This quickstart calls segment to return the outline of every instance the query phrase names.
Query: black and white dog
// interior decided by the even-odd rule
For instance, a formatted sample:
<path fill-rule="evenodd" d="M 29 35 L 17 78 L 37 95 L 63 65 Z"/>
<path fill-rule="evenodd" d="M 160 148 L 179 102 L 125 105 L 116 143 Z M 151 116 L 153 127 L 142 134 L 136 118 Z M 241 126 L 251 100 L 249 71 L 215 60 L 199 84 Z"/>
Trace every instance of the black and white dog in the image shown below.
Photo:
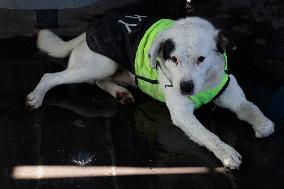
<path fill-rule="evenodd" d="M 218 85 L 224 77 L 225 72 L 224 70 L 225 62 L 222 51 L 224 51 L 226 40 L 216 28 L 209 22 L 198 17 L 189 17 L 172 22 L 170 26 L 157 34 L 151 43 L 146 53 L 150 55 L 149 60 L 151 68 L 150 72 L 154 71 L 158 74 L 157 84 L 163 93 L 165 102 L 169 110 L 173 124 L 182 129 L 189 138 L 202 146 L 213 152 L 218 159 L 227 167 L 234 169 L 240 168 L 241 160 L 241 155 L 232 147 L 224 143 L 214 134 L 208 130 L 198 121 L 194 115 L 195 104 L 189 97 L 196 94 Z M 43 51 L 54 57 L 65 57 L 70 55 L 68 66 L 64 71 L 56 73 L 46 73 L 36 87 L 27 97 L 27 105 L 33 109 L 40 107 L 47 91 L 56 86 L 63 84 L 88 82 L 86 83 L 93 83 L 113 96 L 120 99 L 122 103 L 133 101 L 133 97 L 130 93 L 123 85 L 136 85 L 135 78 L 135 73 L 122 68 L 120 60 L 122 59 L 134 62 L 135 57 L 129 58 L 118 57 L 124 50 L 129 52 L 129 49 L 122 49 L 117 53 L 114 52 L 118 43 L 120 46 L 123 40 L 113 42 L 113 47 L 112 44 L 110 34 L 115 34 L 116 30 L 106 29 L 105 35 L 95 38 L 93 42 L 99 41 L 94 47 L 89 44 L 88 32 L 84 33 L 72 40 L 65 42 L 54 34 L 47 30 L 40 31 L 38 38 L 38 47 Z M 274 132 L 274 125 L 253 103 L 248 101 L 232 73 L 229 77 L 230 81 L 224 91 L 213 101 L 216 105 L 230 110 L 236 113 L 239 119 L 246 121 L 251 124 L 255 132 L 256 137 L 264 137 L 268 136 Z M 126 33 L 134 32 L 136 26 L 141 23 L 144 17 L 137 15 L 127 16 L 138 23 L 129 23 L 120 19 L 120 23 Z M 142 42 L 138 41 L 131 50 L 136 51 L 138 45 Z M 104 36 L 110 40 L 102 44 L 100 40 L 104 40 Z M 130 48 L 134 42 L 126 46 Z M 104 51 L 99 49 L 103 45 Z M 165 87 L 170 83 L 172 87 Z M 159 66 L 157 66 L 157 60 L 159 60 Z"/>

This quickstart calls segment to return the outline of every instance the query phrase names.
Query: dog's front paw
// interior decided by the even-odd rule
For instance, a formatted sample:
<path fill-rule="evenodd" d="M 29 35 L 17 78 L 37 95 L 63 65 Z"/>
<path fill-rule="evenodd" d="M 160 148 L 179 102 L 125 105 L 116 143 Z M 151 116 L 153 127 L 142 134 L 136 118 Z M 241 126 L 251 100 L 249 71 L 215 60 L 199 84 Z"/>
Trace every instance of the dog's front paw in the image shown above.
<path fill-rule="evenodd" d="M 261 124 L 254 127 L 255 132 L 255 136 L 259 138 L 267 137 L 267 136 L 271 135 L 274 131 L 274 123 L 268 119 L 266 119 L 266 120 L 261 123 Z"/>
<path fill-rule="evenodd" d="M 134 98 L 131 93 L 127 91 L 122 91 L 124 92 L 116 92 L 116 99 L 122 104 L 127 104 L 134 103 Z"/>
<path fill-rule="evenodd" d="M 26 105 L 27 109 L 29 109 L 31 111 L 36 109 L 42 105 L 43 99 L 44 98 L 43 95 L 40 94 L 35 92 L 31 92 L 26 98 Z"/>
<path fill-rule="evenodd" d="M 216 157 L 220 159 L 225 167 L 232 169 L 238 169 L 242 161 L 241 160 L 242 156 L 232 147 L 224 143 L 223 143 L 218 146 L 216 151 L 213 153 L 217 156 Z"/>

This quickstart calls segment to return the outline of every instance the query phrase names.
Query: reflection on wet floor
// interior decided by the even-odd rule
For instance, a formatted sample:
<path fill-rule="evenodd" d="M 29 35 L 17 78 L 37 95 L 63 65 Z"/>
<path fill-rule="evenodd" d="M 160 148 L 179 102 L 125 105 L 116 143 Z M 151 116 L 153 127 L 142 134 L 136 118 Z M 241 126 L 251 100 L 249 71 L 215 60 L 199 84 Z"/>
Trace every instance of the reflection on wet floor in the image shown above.
<path fill-rule="evenodd" d="M 18 184 L 24 181 L 10 179 L 14 167 L 24 165 L 39 165 L 96 166 L 157 167 L 205 167 L 211 170 L 223 165 L 207 150 L 190 141 L 178 128 L 171 124 L 169 113 L 164 105 L 136 92 L 136 104 L 131 106 L 120 106 L 109 96 L 95 87 L 84 84 L 78 85 L 61 86 L 51 91 L 47 96 L 43 107 L 39 110 L 31 113 L 26 111 L 24 105 L 25 95 L 36 81 L 38 76 L 31 74 L 26 65 L 14 63 L 7 65 L 5 69 L 13 66 L 17 70 L 26 70 L 19 75 L 29 79 L 22 82 L 16 81 L 7 75 L 2 79 L 10 82 L 9 86 L 3 83 L 5 96 L 1 96 L 4 100 L 1 104 L 1 147 L 2 151 L 1 162 L 8 183 L 14 183 Z M 250 126 L 238 120 L 233 113 L 218 108 L 214 110 L 210 107 L 204 108 L 197 112 L 198 119 L 227 143 L 235 147 L 244 157 L 243 164 L 240 171 L 229 171 L 224 173 L 212 172 L 208 174 L 176 174 L 145 176 L 141 177 L 93 178 L 70 179 L 86 187 L 85 179 L 89 182 L 89 186 L 110 186 L 117 185 L 127 188 L 137 183 L 143 188 L 149 188 L 162 185 L 166 188 L 183 187 L 188 183 L 199 188 L 208 188 L 242 186 L 257 186 L 260 178 L 264 184 L 269 185 L 274 182 L 280 182 L 282 178 L 280 161 L 283 154 L 283 133 L 281 121 L 282 116 L 280 112 L 274 113 L 273 103 L 277 108 L 280 102 L 270 101 L 266 94 L 271 97 L 279 95 L 268 87 L 255 85 L 255 89 L 249 86 L 246 90 L 251 98 L 264 110 L 274 117 L 274 121 L 278 121 L 276 133 L 267 139 L 256 139 Z M 64 179 L 59 183 L 49 179 L 48 183 L 68 187 L 69 181 Z M 254 175 L 259 172 L 269 172 L 269 175 Z M 47 180 L 37 183 L 43 186 L 47 184 Z M 34 181 L 24 182 L 31 187 Z"/>
<path fill-rule="evenodd" d="M 240 7 L 233 5 L 234 12 L 216 10 L 218 15 L 208 13 L 209 18 L 231 35 L 237 46 L 237 50 L 229 49 L 229 62 L 230 70 L 236 75 L 248 98 L 257 104 L 264 113 L 276 122 L 276 129 L 273 135 L 265 139 L 256 139 L 252 129 L 249 125 L 237 119 L 235 115 L 229 111 L 208 106 L 198 110 L 196 114 L 200 121 L 211 131 L 215 133 L 224 141 L 238 150 L 243 155 L 243 163 L 239 171 L 211 171 L 221 168 L 222 164 L 209 152 L 188 139 L 183 132 L 171 123 L 169 112 L 164 105 L 132 89 L 137 101 L 134 105 L 121 106 L 111 97 L 94 86 L 82 84 L 60 86 L 48 92 L 42 108 L 34 112 L 26 111 L 24 101 L 26 96 L 33 88 L 44 73 L 59 71 L 66 60 L 61 60 L 50 58 L 38 52 L 35 47 L 35 40 L 27 37 L 17 37 L 0 40 L 0 48 L 2 53 L 0 57 L 0 168 L 1 188 L 128 188 L 207 188 L 284 188 L 283 166 L 284 154 L 283 127 L 284 123 L 283 46 L 283 26 L 275 19 L 259 16 L 260 9 L 251 10 L 252 7 Z M 12 177 L 15 168 L 28 165 L 33 167 L 38 165 L 70 167 L 75 166 L 79 168 L 98 168 L 106 166 L 108 171 L 116 170 L 112 166 L 120 167 L 145 168 L 152 168 L 153 173 L 162 167 L 172 171 L 179 167 L 198 168 L 209 172 L 201 174 L 190 173 L 184 174 L 158 174 L 140 176 L 102 177 L 94 177 L 90 176 L 84 178 L 33 180 L 19 180 Z M 202 15 L 203 11 L 195 13 Z M 250 17 L 253 11 L 254 16 Z"/>

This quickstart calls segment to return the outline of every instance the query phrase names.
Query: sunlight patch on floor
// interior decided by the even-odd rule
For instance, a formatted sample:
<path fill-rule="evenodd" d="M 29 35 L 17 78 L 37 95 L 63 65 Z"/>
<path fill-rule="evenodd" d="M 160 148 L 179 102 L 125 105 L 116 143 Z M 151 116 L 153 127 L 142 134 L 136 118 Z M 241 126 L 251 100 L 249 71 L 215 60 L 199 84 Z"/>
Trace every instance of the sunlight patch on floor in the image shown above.
<path fill-rule="evenodd" d="M 154 175 L 177 174 L 206 174 L 212 171 L 206 167 L 135 167 L 113 166 L 90 166 L 86 167 L 74 166 L 15 166 L 12 173 L 12 178 L 17 179 L 49 179 L 72 178 L 96 177 L 117 176 L 121 176 L 142 175 Z M 222 167 L 213 169 L 214 172 L 219 172 L 221 173 L 227 170 Z"/>

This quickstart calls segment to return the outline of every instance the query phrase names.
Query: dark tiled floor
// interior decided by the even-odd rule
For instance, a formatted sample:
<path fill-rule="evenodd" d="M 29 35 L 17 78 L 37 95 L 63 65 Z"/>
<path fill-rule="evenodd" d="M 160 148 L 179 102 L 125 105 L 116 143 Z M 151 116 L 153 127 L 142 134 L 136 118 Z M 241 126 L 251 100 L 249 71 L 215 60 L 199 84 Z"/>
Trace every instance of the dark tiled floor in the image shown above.
<path fill-rule="evenodd" d="M 257 104 L 276 124 L 276 129 L 273 135 L 265 139 L 256 139 L 252 130 L 249 125 L 237 119 L 235 115 L 225 110 L 206 107 L 198 111 L 197 116 L 206 127 L 218 135 L 222 140 L 231 145 L 243 155 L 243 161 L 240 170 L 232 171 L 228 170 L 218 171 L 214 168 L 223 167 L 212 153 L 192 142 L 177 128 L 171 124 L 169 113 L 164 105 L 151 99 L 137 91 L 133 91 L 136 98 L 136 105 L 126 106 L 118 105 L 114 99 L 94 86 L 84 84 L 60 86 L 50 91 L 46 96 L 43 107 L 34 112 L 26 111 L 24 102 L 26 96 L 35 86 L 44 72 L 54 72 L 64 68 L 60 65 L 66 61 L 50 58 L 38 52 L 35 47 L 35 41 L 28 37 L 13 37 L 0 40 L 0 155 L 0 188 L 124 188 L 140 188 L 144 189 L 157 188 L 207 188 L 284 188 L 284 132 L 283 128 L 284 124 L 283 45 L 283 25 L 278 26 L 279 17 L 262 13 L 262 9 L 255 6 L 228 4 L 226 9 L 221 6 L 206 13 L 206 5 L 202 4 L 196 14 L 206 16 L 221 27 L 232 36 L 238 47 L 236 51 L 230 51 L 230 67 L 233 73 L 237 76 L 249 99 Z M 204 173 L 140 176 L 100 177 L 36 180 L 18 180 L 12 177 L 14 168 L 23 165 L 64 165 L 150 167 L 205 167 L 209 169 L 209 173 Z"/>

